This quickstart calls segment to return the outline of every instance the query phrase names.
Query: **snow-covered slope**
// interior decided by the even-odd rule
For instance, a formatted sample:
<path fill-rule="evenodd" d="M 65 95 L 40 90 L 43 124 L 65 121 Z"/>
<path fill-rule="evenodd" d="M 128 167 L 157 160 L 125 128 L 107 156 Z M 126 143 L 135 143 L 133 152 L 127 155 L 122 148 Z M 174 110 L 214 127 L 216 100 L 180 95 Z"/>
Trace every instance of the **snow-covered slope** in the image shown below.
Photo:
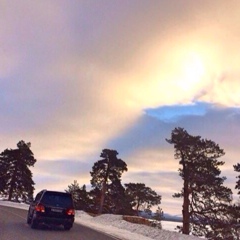
<path fill-rule="evenodd" d="M 133 224 L 122 220 L 122 216 L 118 215 L 106 214 L 96 217 L 92 217 L 86 213 L 82 211 L 77 211 L 76 214 L 75 222 L 94 228 L 109 234 L 110 235 L 118 237 L 124 240 L 148 240 L 152 239 L 161 240 L 194 240 L 201 239 L 196 237 L 192 236 L 183 235 L 173 231 L 163 230 L 138 224 Z M 28 209 L 28 205 L 19 203 L 14 203 L 6 201 L 0 201 L 0 205 L 8 206 L 25 209 Z M 163 226 L 164 228 L 164 223 Z"/>

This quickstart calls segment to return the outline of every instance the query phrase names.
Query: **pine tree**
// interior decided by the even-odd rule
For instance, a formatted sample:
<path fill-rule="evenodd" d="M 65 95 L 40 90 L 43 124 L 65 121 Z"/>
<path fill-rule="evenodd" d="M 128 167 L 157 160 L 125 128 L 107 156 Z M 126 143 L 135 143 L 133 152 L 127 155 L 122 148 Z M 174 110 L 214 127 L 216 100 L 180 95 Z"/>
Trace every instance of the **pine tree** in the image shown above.
<path fill-rule="evenodd" d="M 111 213 L 116 214 L 120 214 L 125 215 L 123 214 L 132 215 L 133 213 L 133 211 L 129 201 L 125 193 L 125 189 L 122 185 L 120 180 L 118 179 L 116 179 L 116 180 L 109 184 L 108 189 L 106 196 L 105 203 L 105 207 L 107 204 L 108 208 L 108 212 Z"/>
<path fill-rule="evenodd" d="M 70 185 L 68 185 L 68 187 L 65 191 L 72 194 L 72 196 L 75 208 L 78 209 L 79 209 L 80 205 L 79 207 L 79 203 L 80 195 L 79 197 L 80 188 L 78 183 L 77 180 L 73 180 L 75 181 Z"/>
<path fill-rule="evenodd" d="M 100 157 L 104 159 L 98 161 L 93 165 L 92 170 L 90 173 L 92 177 L 91 182 L 93 188 L 97 188 L 101 193 L 99 205 L 99 210 L 98 208 L 99 213 L 102 213 L 104 204 L 105 202 L 105 197 L 109 189 L 109 184 L 112 183 L 119 181 L 121 178 L 122 173 L 127 170 L 127 164 L 122 160 L 117 158 L 118 152 L 115 150 L 103 149 L 101 155 L 100 153 Z"/>
<path fill-rule="evenodd" d="M 140 209 L 146 211 L 144 210 L 148 210 L 153 206 L 159 205 L 161 202 L 161 196 L 159 195 L 153 190 L 149 187 L 145 186 L 145 184 L 143 183 L 127 183 L 129 184 L 125 184 L 126 190 L 125 188 L 126 195 L 130 202 L 132 206 L 138 214 Z"/>
<path fill-rule="evenodd" d="M 238 193 L 240 196 L 240 176 L 239 174 L 236 178 L 238 179 L 236 183 L 235 189 L 238 189 Z M 234 167 L 234 171 L 239 172 L 240 172 L 240 164 L 238 163 L 239 164 L 232 166 Z"/>
<path fill-rule="evenodd" d="M 224 161 L 220 161 L 217 159 L 224 155 L 224 150 L 219 147 L 216 143 L 210 140 L 203 139 L 199 136 L 191 136 L 182 128 L 175 128 L 172 132 L 171 139 L 167 140 L 167 143 L 174 144 L 175 152 L 175 158 L 179 160 L 181 167 L 179 170 L 179 174 L 183 180 L 183 187 L 180 193 L 175 194 L 174 197 L 183 197 L 183 226 L 181 230 L 184 234 L 188 234 L 191 232 L 195 235 L 200 236 L 204 236 L 210 239 L 225 239 L 226 234 L 228 234 L 227 229 L 230 229 L 229 222 L 228 207 L 232 199 L 232 190 L 222 185 L 226 178 L 224 177 L 220 177 L 221 172 L 219 167 L 223 165 Z"/>
<path fill-rule="evenodd" d="M 154 214 L 153 219 L 158 220 L 156 221 L 161 221 L 163 217 L 163 216 L 164 215 L 162 210 L 159 205 L 158 208 L 157 208 L 155 213 Z"/>
<path fill-rule="evenodd" d="M 12 200 L 13 196 L 17 200 L 20 198 L 25 201 L 33 197 L 34 186 L 33 188 L 34 183 L 32 179 L 32 173 L 29 168 L 30 166 L 34 166 L 36 160 L 31 150 L 30 151 L 31 143 L 25 143 L 24 141 L 20 141 L 17 145 L 18 149 L 7 149 L 2 152 L 0 156 L 0 167 L 4 169 L 4 173 L 2 170 L 0 175 L 1 183 L 1 192 L 6 195 L 8 195 L 8 200 Z"/>
<path fill-rule="evenodd" d="M 65 190 L 66 192 L 71 193 L 73 198 L 74 204 L 76 209 L 81 210 L 88 210 L 89 208 L 90 201 L 89 199 L 89 195 L 86 189 L 86 185 L 84 184 L 81 188 L 79 185 L 77 181 L 78 180 L 74 180 L 74 183 L 73 183 L 67 187 L 69 188 Z"/>
<path fill-rule="evenodd" d="M 5 194 L 6 186 L 7 188 L 8 176 L 8 170 L 10 167 L 10 163 L 6 160 L 5 160 L 3 156 L 0 156 L 0 193 Z"/>
<path fill-rule="evenodd" d="M 238 198 L 238 202 L 229 207 L 229 211 L 232 217 L 232 221 L 233 231 L 239 238 L 240 236 L 240 224 L 239 226 L 240 220 L 240 201 Z M 238 195 L 240 195 L 240 175 L 239 175 L 236 177 L 237 179 L 235 187 L 238 191 Z M 239 173 L 240 173 L 240 165 L 238 162 L 238 164 L 233 166 L 234 170 L 235 171 Z"/>

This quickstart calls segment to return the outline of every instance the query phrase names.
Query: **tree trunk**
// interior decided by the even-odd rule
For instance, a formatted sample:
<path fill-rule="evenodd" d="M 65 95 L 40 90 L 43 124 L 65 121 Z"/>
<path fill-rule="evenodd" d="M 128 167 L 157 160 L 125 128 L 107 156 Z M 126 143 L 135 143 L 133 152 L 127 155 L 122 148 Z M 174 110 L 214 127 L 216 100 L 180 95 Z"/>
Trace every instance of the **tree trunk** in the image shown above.
<path fill-rule="evenodd" d="M 8 194 L 9 194 L 8 199 L 8 201 L 11 201 L 12 199 L 13 190 L 15 182 L 17 170 L 17 169 L 16 165 L 15 168 L 12 178 L 10 182 L 10 186 Z"/>
<path fill-rule="evenodd" d="M 182 233 L 188 235 L 189 235 L 190 221 L 189 207 L 190 203 L 189 199 L 188 182 L 187 180 L 184 180 L 184 189 L 183 204 L 183 208 L 182 212 L 183 216 L 183 228 Z"/>
<path fill-rule="evenodd" d="M 138 200 L 136 208 L 137 214 L 138 217 L 139 215 L 139 208 L 140 204 Z"/>
<path fill-rule="evenodd" d="M 182 233 L 188 235 L 189 235 L 190 225 L 190 218 L 189 207 L 190 203 L 189 198 L 189 171 L 186 161 L 185 163 L 185 158 L 183 153 L 182 156 L 183 172 L 184 178 L 183 195 L 183 208 L 182 212 L 183 216 L 183 226 Z"/>
<path fill-rule="evenodd" d="M 100 201 L 99 212 L 97 213 L 101 214 L 103 209 L 104 202 L 105 198 L 106 186 L 106 182 L 104 181 L 102 185 L 101 197 Z"/>
<path fill-rule="evenodd" d="M 100 202 L 99 213 L 100 215 L 102 212 L 104 203 L 106 191 L 107 184 L 110 168 L 110 161 L 108 157 L 107 158 L 107 163 L 108 163 L 107 165 L 106 174 L 104 178 L 103 184 L 102 185 L 102 189 Z"/>

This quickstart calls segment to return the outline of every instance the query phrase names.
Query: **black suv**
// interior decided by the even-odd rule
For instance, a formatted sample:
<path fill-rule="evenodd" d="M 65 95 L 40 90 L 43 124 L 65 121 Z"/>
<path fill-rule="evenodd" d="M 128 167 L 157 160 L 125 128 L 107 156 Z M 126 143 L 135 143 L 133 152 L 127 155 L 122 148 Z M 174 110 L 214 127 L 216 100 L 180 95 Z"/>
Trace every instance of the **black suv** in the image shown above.
<path fill-rule="evenodd" d="M 70 193 L 53 191 L 43 190 L 37 194 L 35 199 L 30 205 L 28 212 L 27 219 L 27 223 L 30 224 L 31 228 L 37 228 L 39 224 L 46 224 L 63 225 L 65 230 L 69 230 L 72 228 L 75 214 L 72 196 Z"/>

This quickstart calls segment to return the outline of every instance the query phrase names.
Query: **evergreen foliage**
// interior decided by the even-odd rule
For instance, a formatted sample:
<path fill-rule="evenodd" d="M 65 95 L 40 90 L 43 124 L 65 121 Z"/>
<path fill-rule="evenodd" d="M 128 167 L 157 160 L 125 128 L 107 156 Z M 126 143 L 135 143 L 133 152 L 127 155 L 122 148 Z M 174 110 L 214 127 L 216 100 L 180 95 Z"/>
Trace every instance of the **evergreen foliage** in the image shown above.
<path fill-rule="evenodd" d="M 145 184 L 143 183 L 127 183 L 129 184 L 125 184 L 126 190 L 126 195 L 130 202 L 132 207 L 134 208 L 137 213 L 141 210 L 145 211 L 150 209 L 153 206 L 159 205 L 161 202 L 161 196 L 159 195 L 153 190 L 149 187 L 145 186 Z"/>
<path fill-rule="evenodd" d="M 236 183 L 235 189 L 238 189 L 238 193 L 240 196 L 240 175 L 238 175 L 237 178 L 238 179 Z M 232 166 L 234 167 L 234 171 L 239 172 L 240 172 L 240 164 L 238 163 L 239 164 Z"/>
<path fill-rule="evenodd" d="M 160 207 L 159 205 L 155 213 L 154 214 L 153 219 L 157 220 L 158 221 L 162 220 L 164 214 L 163 213 L 162 209 Z"/>
<path fill-rule="evenodd" d="M 73 199 L 75 208 L 79 210 L 82 210 L 87 211 L 89 208 L 90 201 L 89 196 L 86 189 L 86 185 L 85 184 L 80 188 L 79 184 L 78 184 L 77 180 L 73 180 L 75 181 L 70 185 L 68 187 L 65 191 L 72 194 Z"/>
<path fill-rule="evenodd" d="M 108 211 L 106 211 L 112 213 L 117 214 L 129 214 L 129 215 L 133 213 L 132 209 L 127 197 L 126 198 L 125 190 L 121 183 L 120 179 L 118 179 L 109 184 L 108 189 L 106 196 L 105 203 L 105 209 L 107 205 Z"/>
<path fill-rule="evenodd" d="M 92 189 L 87 193 L 85 184 L 81 189 L 76 179 L 65 191 L 72 194 L 75 205 L 76 208 L 93 213 L 109 213 L 116 214 L 135 215 L 138 210 L 150 211 L 150 207 L 160 204 L 162 197 L 150 188 L 145 186 L 145 184 L 133 183 L 125 184 L 125 189 L 121 182 L 122 172 L 127 171 L 127 164 L 122 160 L 117 158 L 118 152 L 115 150 L 103 149 L 100 155 L 103 159 L 95 162 L 90 173 L 92 177 L 91 181 Z M 157 214 L 160 219 L 160 211 L 159 207 Z"/>
<path fill-rule="evenodd" d="M 100 198 L 95 194 L 95 200 L 99 202 L 98 205 L 98 212 L 102 214 L 104 207 L 108 208 L 109 204 L 105 204 L 105 198 L 108 193 L 108 202 L 111 195 L 111 204 L 113 208 L 118 208 L 117 203 L 118 202 L 114 202 L 114 199 L 117 200 L 115 192 L 117 187 L 120 192 L 122 187 L 121 182 L 121 177 L 123 172 L 127 170 L 127 164 L 122 160 L 117 158 L 118 152 L 115 150 L 103 149 L 100 155 L 101 158 L 104 158 L 94 163 L 94 164 L 90 173 L 92 177 L 91 182 L 92 187 L 96 189 L 95 193 L 96 192 L 100 193 Z"/>
<path fill-rule="evenodd" d="M 180 193 L 173 195 L 176 197 L 183 197 L 183 227 L 179 229 L 185 234 L 191 233 L 198 236 L 204 236 L 209 239 L 226 239 L 229 235 L 229 230 L 231 227 L 230 218 L 228 208 L 232 198 L 232 190 L 222 185 L 226 178 L 220 176 L 221 172 L 219 167 L 223 165 L 224 161 L 220 161 L 217 159 L 224 155 L 224 150 L 219 147 L 216 143 L 210 140 L 203 139 L 199 136 L 191 136 L 182 128 L 175 128 L 172 132 L 171 139 L 166 139 L 168 143 L 173 144 L 175 149 L 175 158 L 178 159 L 181 166 L 179 170 L 179 174 L 183 180 L 183 188 Z"/>
<path fill-rule="evenodd" d="M 32 199 L 33 195 L 34 187 L 33 185 L 35 184 L 32 179 L 32 173 L 29 168 L 35 164 L 36 160 L 31 150 L 30 151 L 31 144 L 23 141 L 19 141 L 17 145 L 18 149 L 7 149 L 3 151 L 0 155 L 0 191 L 3 195 L 7 195 L 10 202 L 14 198 L 16 201 L 20 198 L 25 201 Z"/>

